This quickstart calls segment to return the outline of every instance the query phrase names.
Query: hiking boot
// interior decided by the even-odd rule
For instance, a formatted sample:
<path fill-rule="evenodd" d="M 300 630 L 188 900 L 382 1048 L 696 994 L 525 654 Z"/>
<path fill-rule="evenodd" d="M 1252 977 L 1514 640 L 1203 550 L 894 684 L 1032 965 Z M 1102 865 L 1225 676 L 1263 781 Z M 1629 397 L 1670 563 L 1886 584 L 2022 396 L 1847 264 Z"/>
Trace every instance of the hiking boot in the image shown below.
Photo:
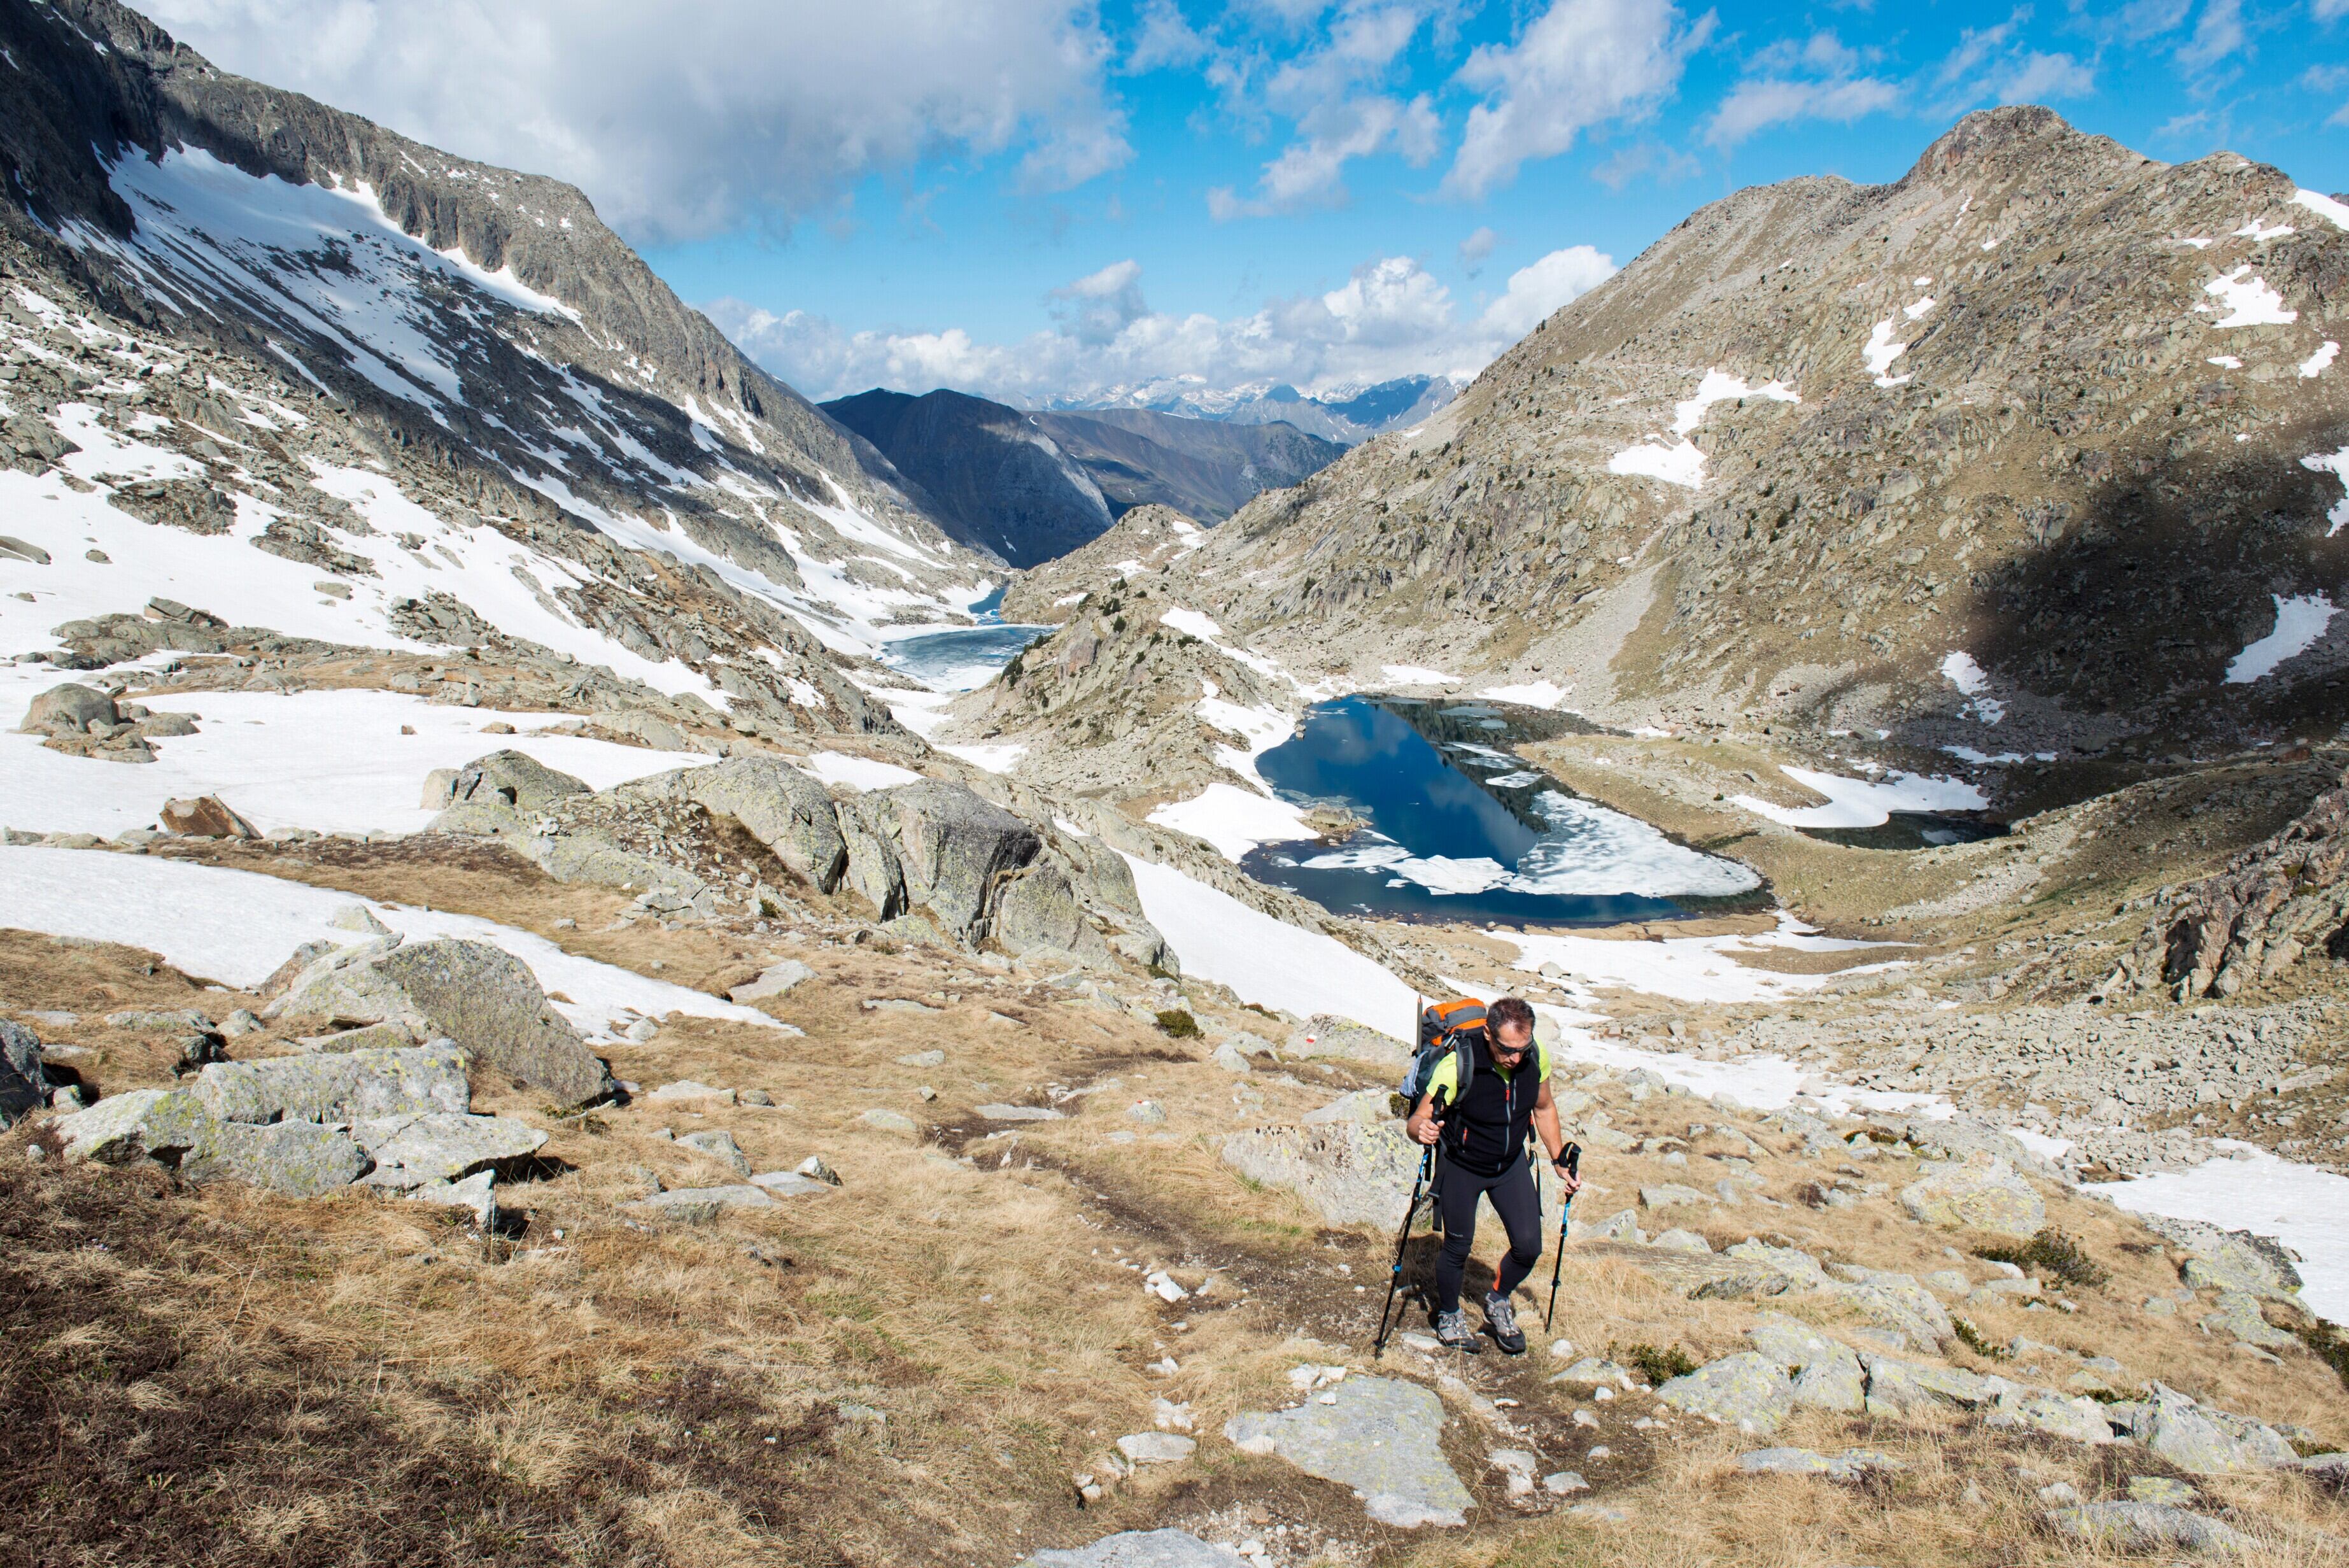
<path fill-rule="evenodd" d="M 1443 1345 L 1472 1355 L 1481 1353 L 1482 1345 L 1475 1332 L 1469 1324 L 1464 1310 L 1455 1310 L 1437 1314 L 1433 1321 L 1435 1334 Z"/>
<path fill-rule="evenodd" d="M 1509 1299 L 1495 1292 L 1485 1294 L 1483 1304 L 1488 1329 L 1498 1345 L 1508 1354 L 1514 1355 L 1524 1354 L 1526 1348 L 1526 1339 L 1517 1326 L 1513 1305 Z"/>

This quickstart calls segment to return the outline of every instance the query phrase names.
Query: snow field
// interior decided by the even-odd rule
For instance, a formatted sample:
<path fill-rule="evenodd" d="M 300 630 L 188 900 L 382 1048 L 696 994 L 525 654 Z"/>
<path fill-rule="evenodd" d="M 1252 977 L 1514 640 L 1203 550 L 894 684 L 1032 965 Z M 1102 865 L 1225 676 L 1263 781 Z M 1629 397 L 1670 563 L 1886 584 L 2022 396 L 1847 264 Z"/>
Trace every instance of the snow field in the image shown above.
<path fill-rule="evenodd" d="M 1893 811 L 1921 813 L 1987 809 L 1989 802 L 1975 786 L 1960 780 L 1893 773 L 1881 782 L 1862 781 L 1782 764 L 1779 771 L 1806 788 L 1826 798 L 1826 805 L 1789 808 L 1744 794 L 1732 797 L 1733 803 L 1770 820 L 1795 828 L 1855 828 L 1882 826 Z"/>
<path fill-rule="evenodd" d="M 2302 1298 L 2310 1308 L 2334 1324 L 2349 1323 L 2349 1178 L 2287 1161 L 2246 1144 L 2227 1157 L 2182 1171 L 2160 1172 L 2087 1189 L 2127 1210 L 2207 1221 L 2227 1231 L 2241 1229 L 2277 1239 L 2302 1258 Z"/>
<path fill-rule="evenodd" d="M 570 999 L 553 1005 L 590 1038 L 611 1040 L 635 1015 L 657 1018 L 674 1013 L 775 1026 L 769 1015 L 692 990 L 572 954 L 534 934 L 478 918 L 383 903 L 258 874 L 157 857 L 37 847 L 0 847 L 0 926 L 122 944 L 155 952 L 190 975 L 245 988 L 268 977 L 300 944 L 324 939 L 349 946 L 366 936 L 331 926 L 335 915 L 360 905 L 411 941 L 447 937 L 485 941 L 527 964 L 543 987 Z"/>
<path fill-rule="evenodd" d="M 2337 609 L 2324 593 L 2303 596 L 2271 596 L 2276 610 L 2274 628 L 2268 635 L 2246 646 L 2228 665 L 2224 678 L 2228 684 L 2250 684 L 2271 673 L 2282 664 L 2321 640 Z"/>
<path fill-rule="evenodd" d="M 574 735 L 529 732 L 558 716 L 459 707 L 401 693 L 358 690 L 274 693 L 203 691 L 159 695 L 149 703 L 156 711 L 196 714 L 198 733 L 157 740 L 154 763 L 132 764 L 67 755 L 13 729 L 34 695 L 73 676 L 41 666 L 0 666 L 0 826 L 26 831 L 90 833 L 108 837 L 152 825 L 168 799 L 215 794 L 264 832 L 297 826 L 323 833 L 417 832 L 435 815 L 419 805 L 425 776 L 435 769 L 459 767 L 501 748 L 520 751 L 599 790 L 669 770 L 713 763 L 708 755 L 655 751 Z M 481 734 L 481 726 L 496 721 L 515 724 L 513 735 Z"/>

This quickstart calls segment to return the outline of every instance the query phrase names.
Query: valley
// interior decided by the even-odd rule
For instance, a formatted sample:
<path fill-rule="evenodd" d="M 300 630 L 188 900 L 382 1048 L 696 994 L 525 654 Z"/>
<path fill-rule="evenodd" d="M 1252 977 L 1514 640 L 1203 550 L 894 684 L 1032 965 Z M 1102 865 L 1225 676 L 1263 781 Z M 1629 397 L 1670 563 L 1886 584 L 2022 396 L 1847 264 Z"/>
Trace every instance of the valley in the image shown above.
<path fill-rule="evenodd" d="M 213 66 L 117 0 L 0 0 L 0 1560 L 29 1563 L 988 1564 L 1001 1568 L 1336 1568 L 1372 1564 L 2075 1564 L 2140 1554 L 2313 1566 L 2349 1542 L 2349 647 L 2335 616 L 2347 400 L 2324 346 L 2349 319 L 2349 204 L 2230 154 L 2165 166 L 2030 107 L 1969 113 L 1888 186 L 1808 177 L 1711 202 L 1458 388 L 1441 377 L 1192 409 L 1168 386 L 1030 413 L 947 390 L 811 402 L 740 353 L 564 183 L 469 161 Z M 1392 1100 L 1423 998 L 1526 998 L 1585 1185 L 1541 1189 L 1545 1258 L 1515 1303 L 1531 1347 L 1462 1355 L 1429 1332 L 1435 1248 Z"/>

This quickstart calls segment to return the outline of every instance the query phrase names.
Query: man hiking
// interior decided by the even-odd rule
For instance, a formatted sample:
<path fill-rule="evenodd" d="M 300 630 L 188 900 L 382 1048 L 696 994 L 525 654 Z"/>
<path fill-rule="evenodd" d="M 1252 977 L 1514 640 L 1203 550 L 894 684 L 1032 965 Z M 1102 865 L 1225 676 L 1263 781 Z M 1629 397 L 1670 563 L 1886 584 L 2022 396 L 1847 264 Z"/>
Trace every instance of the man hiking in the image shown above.
<path fill-rule="evenodd" d="M 1510 1248 L 1482 1303 L 1488 1328 L 1505 1352 L 1522 1355 L 1526 1343 L 1516 1322 L 1510 1294 L 1538 1264 L 1544 1241 L 1538 1197 L 1526 1148 L 1528 1132 L 1537 1132 L 1566 1198 L 1575 1194 L 1580 1180 L 1565 1166 L 1566 1147 L 1550 1086 L 1548 1052 L 1535 1042 L 1534 1011 L 1522 998 L 1506 997 L 1491 1003 L 1483 1024 L 1464 1030 L 1461 1042 L 1473 1057 L 1466 1094 L 1459 1093 L 1459 1062 L 1449 1052 L 1434 1068 L 1405 1126 L 1408 1137 L 1437 1148 L 1436 1201 L 1445 1238 L 1435 1274 L 1438 1299 L 1433 1328 L 1442 1343 L 1473 1355 L 1482 1348 L 1460 1305 L 1464 1276 L 1474 1242 L 1479 1197 L 1489 1197 L 1506 1231 Z"/>

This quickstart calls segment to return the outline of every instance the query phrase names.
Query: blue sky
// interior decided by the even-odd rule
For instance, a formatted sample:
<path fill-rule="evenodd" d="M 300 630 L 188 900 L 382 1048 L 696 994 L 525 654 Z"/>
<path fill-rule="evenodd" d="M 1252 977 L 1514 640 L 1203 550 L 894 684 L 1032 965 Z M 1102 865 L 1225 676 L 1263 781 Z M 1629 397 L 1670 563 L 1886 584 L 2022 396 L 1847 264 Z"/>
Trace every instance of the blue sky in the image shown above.
<path fill-rule="evenodd" d="M 1171 377 L 1332 387 L 1413 371 L 1466 373 L 1702 204 L 1739 186 L 1814 172 L 1889 181 L 1963 111 L 2002 102 L 2046 102 L 2079 126 L 2172 162 L 2225 149 L 2279 165 L 2308 187 L 2349 188 L 2349 0 L 2130 0 L 2130 4 L 1693 5 L 1661 0 L 864 0 L 857 5 L 717 0 L 678 8 L 596 0 L 510 0 L 491 16 L 474 0 L 153 0 L 155 17 L 226 67 L 312 93 L 455 151 L 574 180 L 683 296 L 706 307 L 767 366 L 819 398 L 880 383 L 917 391 L 943 383 L 1027 403 Z"/>

